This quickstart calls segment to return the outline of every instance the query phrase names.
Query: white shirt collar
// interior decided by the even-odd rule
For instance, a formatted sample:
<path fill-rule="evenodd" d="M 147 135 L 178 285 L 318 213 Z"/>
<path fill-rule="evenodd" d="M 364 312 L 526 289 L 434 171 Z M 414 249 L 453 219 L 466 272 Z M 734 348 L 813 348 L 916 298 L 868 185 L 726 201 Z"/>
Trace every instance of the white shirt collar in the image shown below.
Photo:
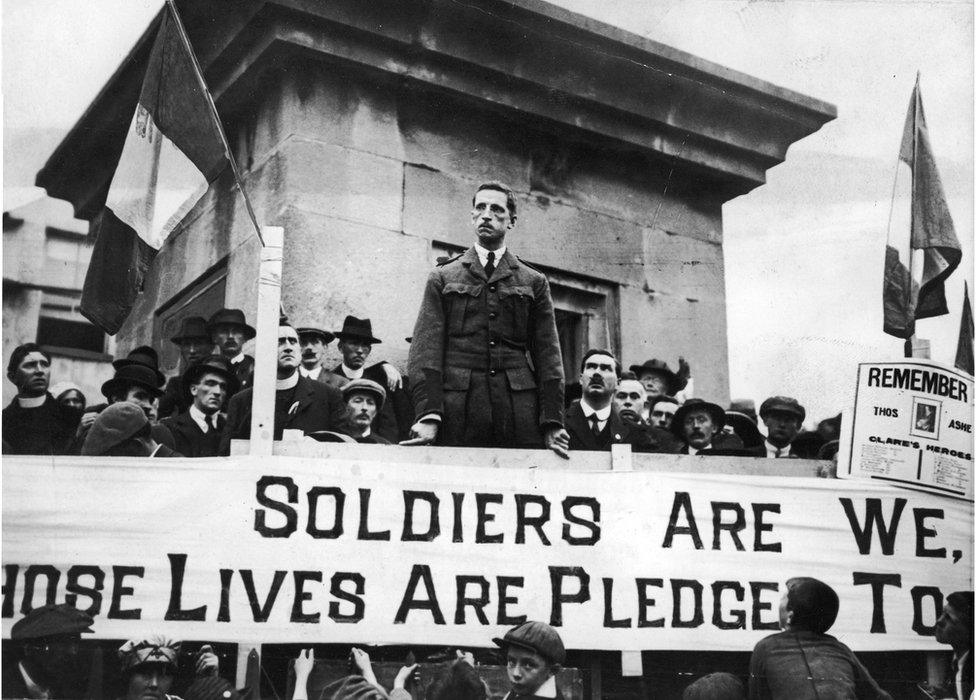
<path fill-rule="evenodd" d="M 610 416 L 612 407 L 612 403 L 601 409 L 595 409 L 586 402 L 585 398 L 581 398 L 580 403 L 584 416 L 589 420 L 590 416 L 595 414 L 599 422 L 602 423 L 606 422 Z"/>
<path fill-rule="evenodd" d="M 364 371 L 365 365 L 357 370 L 355 370 L 349 367 L 343 362 L 341 366 L 344 375 L 351 379 L 357 379 L 362 378 Z"/>
<path fill-rule="evenodd" d="M 242 350 L 238 355 L 234 356 L 236 357 L 231 358 L 230 363 L 234 365 L 238 364 L 244 360 L 245 356 Z"/>
<path fill-rule="evenodd" d="M 789 456 L 791 445 L 787 445 L 781 448 L 778 448 L 767 440 L 765 442 L 766 454 L 767 458 L 773 458 L 777 457 L 776 450 L 780 449 L 779 457 L 781 458 Z"/>
<path fill-rule="evenodd" d="M 305 368 L 304 366 L 299 366 L 299 373 L 303 376 L 314 380 L 318 379 L 323 369 L 321 365 L 317 365 L 317 366 L 310 370 Z"/>
<path fill-rule="evenodd" d="M 698 455 L 701 451 L 712 448 L 710 441 L 709 443 L 700 448 L 696 448 L 690 444 L 688 445 L 689 455 Z"/>
<path fill-rule="evenodd" d="M 557 689 L 554 675 L 550 676 L 534 693 L 535 696 L 545 698 L 556 698 L 556 693 Z"/>
<path fill-rule="evenodd" d="M 286 390 L 294 388 L 298 383 L 300 376 L 300 372 L 294 372 L 290 377 L 283 379 L 276 379 L 276 391 Z"/>
<path fill-rule="evenodd" d="M 162 447 L 162 443 L 157 443 L 156 447 L 155 448 L 149 456 L 151 459 L 151 457 L 155 457 L 156 455 Z"/>
<path fill-rule="evenodd" d="M 506 251 L 506 246 L 502 246 L 498 250 L 490 251 L 476 243 L 474 245 L 476 252 L 483 267 L 487 264 L 489 252 L 494 252 L 495 256 L 495 262 L 496 268 Z"/>
<path fill-rule="evenodd" d="M 18 396 L 17 399 L 19 406 L 26 409 L 37 408 L 43 405 L 47 399 L 47 394 L 36 397 L 24 397 Z"/>
<path fill-rule="evenodd" d="M 190 417 L 205 434 L 209 432 L 210 428 L 207 423 L 207 415 L 197 408 L 195 404 L 191 404 L 188 412 Z"/>

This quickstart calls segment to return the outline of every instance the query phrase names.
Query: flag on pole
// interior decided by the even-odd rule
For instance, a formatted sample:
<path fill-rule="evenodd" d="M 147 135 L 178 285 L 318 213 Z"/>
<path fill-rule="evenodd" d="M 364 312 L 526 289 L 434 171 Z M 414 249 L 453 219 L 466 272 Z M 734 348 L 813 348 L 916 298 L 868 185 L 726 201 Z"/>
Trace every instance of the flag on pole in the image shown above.
<path fill-rule="evenodd" d="M 910 215 L 907 234 L 898 227 L 889 227 L 885 259 L 883 300 L 884 312 L 884 332 L 907 340 L 914 335 L 916 320 L 948 314 L 943 282 L 960 263 L 961 252 L 928 136 L 919 84 L 917 79 L 908 112 L 899 157 L 899 167 L 907 164 L 911 178 Z"/>
<path fill-rule="evenodd" d="M 194 56 L 173 7 L 167 2 L 150 57 L 139 98 L 103 210 L 92 223 L 96 238 L 81 298 L 80 312 L 109 334 L 115 334 L 127 318 L 155 256 L 172 231 L 231 162 L 223 134 Z"/>
<path fill-rule="evenodd" d="M 968 283 L 964 283 L 964 297 L 961 317 L 959 337 L 954 365 L 955 367 L 972 375 L 974 374 L 974 320 L 968 292 Z"/>

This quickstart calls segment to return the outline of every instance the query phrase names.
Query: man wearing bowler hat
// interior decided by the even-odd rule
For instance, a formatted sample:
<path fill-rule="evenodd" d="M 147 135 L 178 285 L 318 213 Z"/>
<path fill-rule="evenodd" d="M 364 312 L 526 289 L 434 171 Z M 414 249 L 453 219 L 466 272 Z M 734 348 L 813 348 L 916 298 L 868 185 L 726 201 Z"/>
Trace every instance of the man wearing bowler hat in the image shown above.
<path fill-rule="evenodd" d="M 565 380 L 550 288 L 546 276 L 506 250 L 505 237 L 515 227 L 517 202 L 513 190 L 498 181 L 479 185 L 472 198 L 471 225 L 476 242 L 462 254 L 439 263 L 428 277 L 410 346 L 409 370 L 417 419 L 411 430 L 414 437 L 403 444 L 439 444 L 452 446 L 548 448 L 568 458 L 569 435 L 563 426 Z"/>
<path fill-rule="evenodd" d="M 379 363 L 365 368 L 365 363 L 371 352 L 372 346 L 383 342 L 373 336 L 370 319 L 360 319 L 347 314 L 342 329 L 334 333 L 344 360 L 332 370 L 335 374 L 350 380 L 363 378 L 370 380 L 388 388 L 387 397 L 373 427 L 373 432 L 391 442 L 397 442 L 408 437 L 413 420 L 412 406 L 407 391 L 400 385 L 401 379 L 398 372 L 388 363 Z M 390 377 L 391 371 L 395 373 L 395 377 Z"/>
<path fill-rule="evenodd" d="M 177 333 L 169 340 L 178 346 L 180 353 L 179 375 L 168 378 L 163 395 L 159 400 L 158 415 L 162 418 L 177 415 L 189 409 L 189 398 L 183 390 L 181 378 L 183 373 L 192 366 L 202 361 L 213 353 L 213 343 L 204 318 L 200 316 L 191 316 L 183 319 Z"/>
<path fill-rule="evenodd" d="M 675 413 L 671 426 L 673 434 L 685 443 L 679 453 L 694 455 L 730 455 L 741 454 L 743 446 L 739 437 L 721 432 L 726 422 L 725 411 L 716 404 L 696 398 L 687 400 Z"/>
<path fill-rule="evenodd" d="M 49 604 L 32 610 L 12 626 L 10 635 L 13 649 L 13 658 L 4 659 L 1 695 L 5 698 L 83 698 L 88 696 L 88 660 L 80 652 L 81 634 L 92 633 L 93 616 L 66 604 Z"/>
<path fill-rule="evenodd" d="M 252 356 L 244 354 L 243 347 L 245 342 L 254 338 L 256 334 L 255 329 L 246 323 L 245 315 L 241 309 L 224 309 L 217 310 L 210 318 L 207 324 L 207 328 L 214 344 L 221 355 L 229 360 L 234 369 L 240 389 L 247 388 L 253 386 L 254 360 Z"/>
<path fill-rule="evenodd" d="M 315 327 L 305 326 L 296 328 L 298 333 L 301 351 L 301 364 L 298 372 L 304 377 L 327 384 L 338 389 L 346 383 L 347 379 L 330 371 L 324 367 L 325 348 L 336 337 L 332 332 Z"/>
<path fill-rule="evenodd" d="M 223 356 L 214 355 L 190 367 L 182 377 L 183 390 L 191 401 L 188 411 L 162 421 L 173 435 L 175 450 L 187 457 L 209 457 L 218 455 L 221 436 L 225 420 L 221 412 L 228 395 L 237 392 L 237 378 L 230 364 Z"/>
<path fill-rule="evenodd" d="M 783 396 L 774 396 L 764 400 L 759 409 L 759 414 L 767 429 L 767 436 L 765 442 L 765 456 L 769 458 L 795 458 L 799 455 L 792 454 L 792 444 L 799 433 L 805 418 L 805 410 L 795 398 Z"/>

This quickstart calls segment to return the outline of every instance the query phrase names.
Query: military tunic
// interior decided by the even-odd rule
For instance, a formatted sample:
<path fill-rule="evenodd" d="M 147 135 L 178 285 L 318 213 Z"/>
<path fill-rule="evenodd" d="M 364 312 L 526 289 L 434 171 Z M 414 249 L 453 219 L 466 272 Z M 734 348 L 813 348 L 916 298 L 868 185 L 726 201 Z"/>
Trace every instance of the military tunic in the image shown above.
<path fill-rule="evenodd" d="M 462 446 L 542 448 L 544 430 L 563 425 L 564 374 L 549 284 L 545 276 L 505 250 L 489 280 L 473 246 L 461 255 L 438 266 L 428 278 L 411 345 L 408 363 L 417 418 L 436 413 L 441 419 L 437 444 Z"/>

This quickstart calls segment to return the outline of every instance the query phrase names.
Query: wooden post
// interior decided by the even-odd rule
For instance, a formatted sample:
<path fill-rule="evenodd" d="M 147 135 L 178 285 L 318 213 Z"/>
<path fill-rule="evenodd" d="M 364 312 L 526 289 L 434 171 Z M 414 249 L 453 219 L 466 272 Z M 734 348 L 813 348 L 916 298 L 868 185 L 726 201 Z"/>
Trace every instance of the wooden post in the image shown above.
<path fill-rule="evenodd" d="M 641 651 L 627 650 L 620 652 L 621 656 L 621 675 L 625 677 L 643 676 L 642 657 Z"/>
<path fill-rule="evenodd" d="M 633 466 L 632 449 L 630 444 L 621 443 L 611 445 L 611 469 L 614 471 L 633 471 Z"/>
<path fill-rule="evenodd" d="M 263 227 L 264 246 L 261 250 L 256 327 L 254 383 L 252 397 L 252 415 L 249 454 L 253 456 L 270 456 L 272 452 L 274 429 L 274 414 L 277 368 L 278 323 L 280 310 L 283 237 L 283 227 Z"/>

